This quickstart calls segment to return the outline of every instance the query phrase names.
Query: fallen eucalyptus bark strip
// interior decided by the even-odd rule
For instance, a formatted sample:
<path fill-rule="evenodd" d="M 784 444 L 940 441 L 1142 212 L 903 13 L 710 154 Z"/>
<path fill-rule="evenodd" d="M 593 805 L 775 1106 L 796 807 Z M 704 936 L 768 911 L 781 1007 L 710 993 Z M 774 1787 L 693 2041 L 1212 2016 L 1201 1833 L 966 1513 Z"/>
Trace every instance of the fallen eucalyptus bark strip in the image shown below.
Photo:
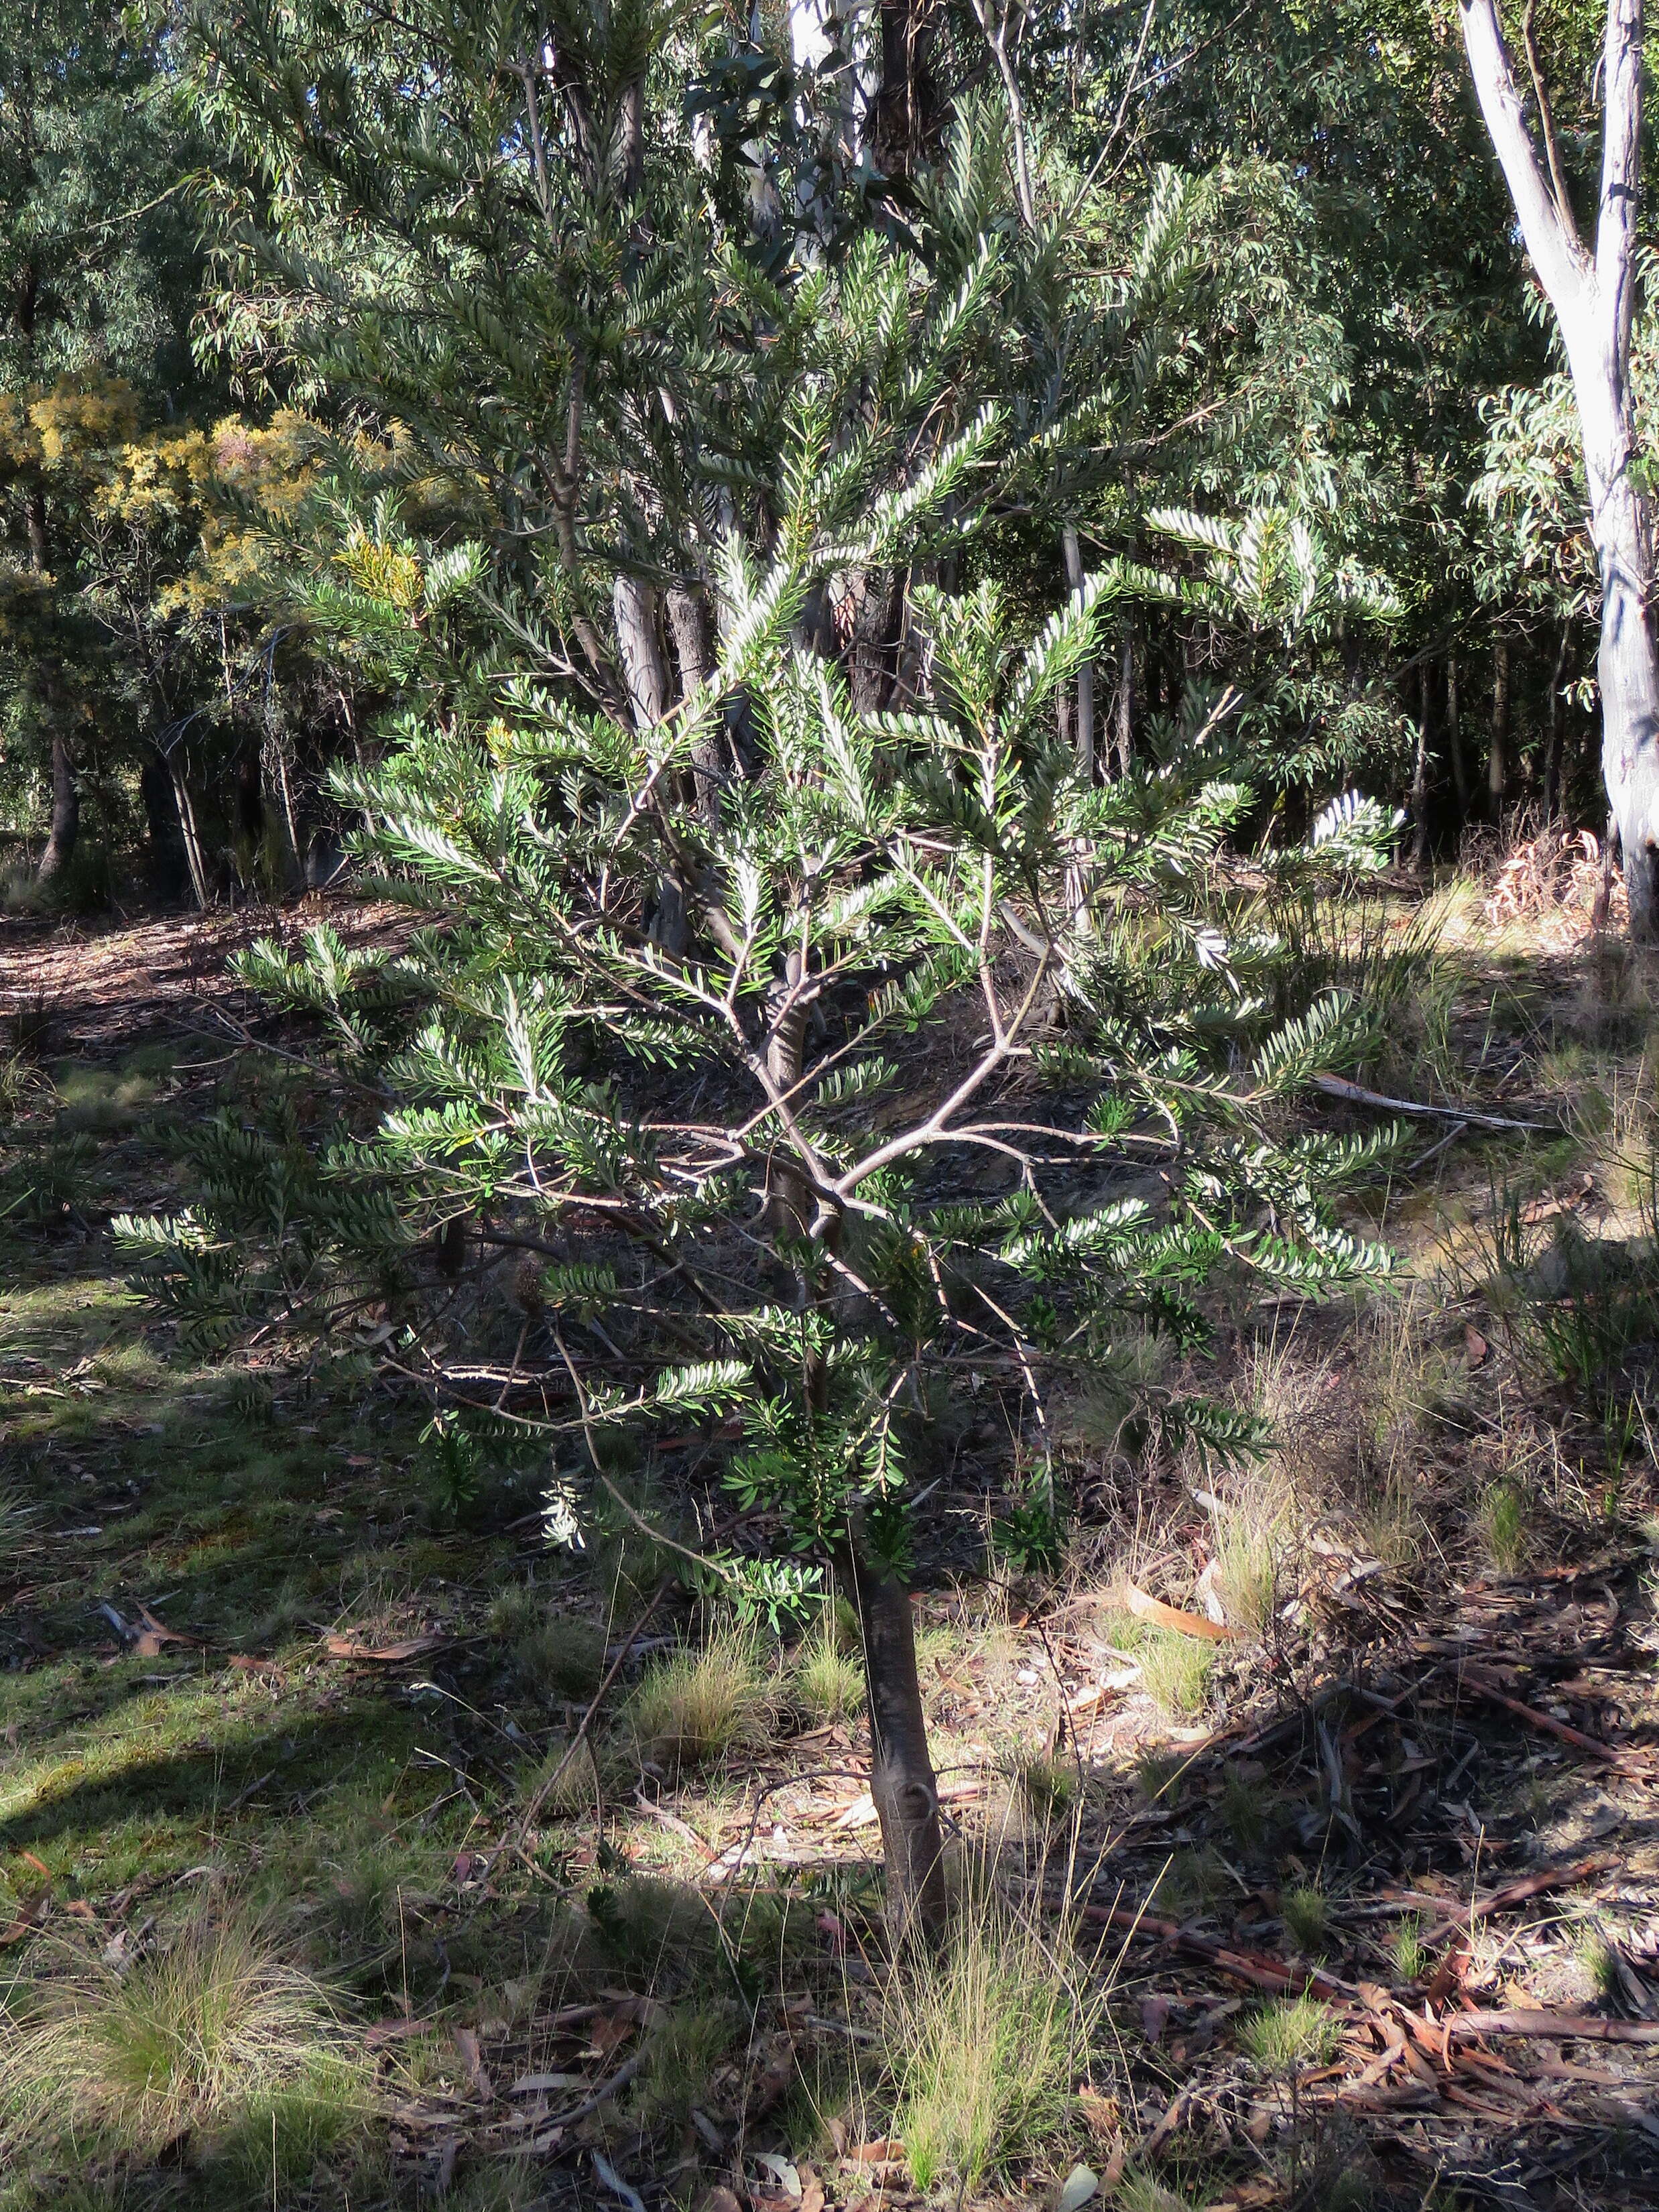
<path fill-rule="evenodd" d="M 1563 1133 L 1555 1125 L 1522 1120 L 1486 1113 L 1466 1108 L 1446 1106 L 1403 1100 L 1373 1091 L 1346 1079 L 1332 1074 L 1317 1074 L 1311 1078 L 1312 1086 L 1330 1097 L 1377 1109 L 1420 1118 L 1438 1118 L 1482 1128 L 1554 1134 Z"/>
<path fill-rule="evenodd" d="M 1125 1606 L 1131 1614 L 1167 1630 L 1214 1642 L 1245 1641 L 1245 1632 L 1236 1626 L 1213 1621 L 1207 1618 L 1168 1604 L 1140 1589 L 1133 1581 L 1126 1581 L 1122 1586 Z"/>

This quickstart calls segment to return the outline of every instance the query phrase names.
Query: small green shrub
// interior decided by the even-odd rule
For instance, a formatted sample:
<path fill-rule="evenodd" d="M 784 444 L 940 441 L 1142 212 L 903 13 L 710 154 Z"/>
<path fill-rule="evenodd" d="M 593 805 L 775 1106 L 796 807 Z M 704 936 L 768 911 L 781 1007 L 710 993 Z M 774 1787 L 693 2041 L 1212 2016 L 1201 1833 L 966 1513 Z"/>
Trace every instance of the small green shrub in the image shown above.
<path fill-rule="evenodd" d="M 1111 2199 L 1119 2212 L 1192 2212 L 1192 2199 L 1176 2191 L 1144 2168 L 1130 2168 L 1125 2172 Z"/>
<path fill-rule="evenodd" d="M 1217 1528 L 1214 1582 L 1227 1621 L 1264 1640 L 1272 1630 L 1277 1607 L 1281 1555 L 1285 1548 L 1285 1533 L 1273 1514 L 1237 1504 L 1224 1512 Z"/>
<path fill-rule="evenodd" d="M 1622 1995 L 1622 1978 L 1618 1950 L 1600 1925 L 1593 1923 L 1583 1929 L 1574 1946 L 1580 1963 L 1589 1975 L 1598 1999 L 1604 2003 L 1618 2000 Z"/>
<path fill-rule="evenodd" d="M 1148 1804 L 1161 1804 L 1172 1810 L 1181 1799 L 1188 1762 L 1175 1754 L 1143 1748 L 1135 1758 L 1134 1772 L 1137 1786 Z"/>
<path fill-rule="evenodd" d="M 1034 1749 L 1013 1754 L 1004 1764 L 1018 1803 L 1030 1820 L 1042 1828 L 1072 1819 L 1082 1793 L 1076 1760 L 1059 1753 Z"/>
<path fill-rule="evenodd" d="M 1593 1398 L 1639 1349 L 1659 1342 L 1659 1273 L 1653 1261 L 1659 1238 L 1659 1152 L 1650 1136 L 1646 1158 L 1626 1170 L 1643 1233 L 1627 1242 L 1589 1237 L 1570 1218 L 1554 1217 L 1542 1231 L 1528 1226 L 1522 1191 L 1510 1188 L 1494 1195 L 1486 1290 L 1493 1311 L 1504 1322 L 1518 1356 L 1557 1380 Z"/>
<path fill-rule="evenodd" d="M 508 1642 L 515 1672 L 535 1693 L 550 1702 L 585 1702 L 592 1697 L 605 1670 L 607 1644 L 603 1632 L 591 1622 L 552 1610 L 544 1591 L 518 1587 L 500 1595 L 490 1607 L 486 1621 L 492 1632 Z"/>
<path fill-rule="evenodd" d="M 1187 1846 L 1175 1851 L 1160 1877 L 1156 1893 L 1159 1909 L 1183 1919 L 1205 1912 L 1239 1893 L 1224 1860 L 1214 1848 Z"/>
<path fill-rule="evenodd" d="M 744 2014 L 732 2003 L 687 2001 L 672 2006 L 652 2033 L 635 2094 L 634 2110 L 641 2125 L 684 2125 L 692 2109 L 706 2101 L 714 2073 L 746 2031 Z"/>
<path fill-rule="evenodd" d="M 1499 1480 L 1490 1486 L 1481 1501 L 1480 1524 L 1483 1544 L 1493 1566 L 1501 1573 L 1514 1573 L 1523 1565 L 1528 1547 L 1528 1515 L 1523 1494 L 1515 1483 Z"/>
<path fill-rule="evenodd" d="M 1390 1946 L 1390 1955 L 1397 1979 L 1403 1984 L 1418 1984 L 1425 1979 L 1432 1966 L 1432 1955 L 1423 1939 L 1424 1923 L 1418 1917 L 1411 1917 L 1402 1923 Z"/>
<path fill-rule="evenodd" d="M 790 1684 L 793 1695 L 801 1709 L 820 1723 L 848 1721 L 856 1714 L 863 1703 L 864 1686 L 861 1666 L 831 1633 L 821 1631 L 804 1641 L 791 1671 Z"/>
<path fill-rule="evenodd" d="M 1287 1934 L 1297 1950 L 1309 1956 L 1319 1955 L 1325 1950 L 1328 1936 L 1329 1912 L 1328 1899 L 1321 1889 L 1306 1885 L 1289 1888 L 1281 1897 L 1280 1910 Z"/>
<path fill-rule="evenodd" d="M 1259 1782 L 1249 1780 L 1231 1771 L 1224 1779 L 1218 1808 L 1219 1818 L 1237 1850 L 1248 1856 L 1255 1855 L 1266 1846 L 1270 1831 L 1270 1808 Z"/>

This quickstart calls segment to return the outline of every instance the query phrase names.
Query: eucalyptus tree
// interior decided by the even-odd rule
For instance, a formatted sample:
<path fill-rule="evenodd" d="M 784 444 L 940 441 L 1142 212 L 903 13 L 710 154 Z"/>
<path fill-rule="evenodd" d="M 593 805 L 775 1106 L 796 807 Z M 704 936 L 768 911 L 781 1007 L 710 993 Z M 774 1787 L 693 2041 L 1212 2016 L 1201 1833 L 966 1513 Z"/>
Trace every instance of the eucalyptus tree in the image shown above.
<path fill-rule="evenodd" d="M 1495 0 L 1459 0 L 1471 74 L 1530 258 L 1553 309 L 1571 372 L 1584 460 L 1589 526 L 1601 593 L 1598 674 L 1602 722 L 1602 767 L 1608 801 L 1620 837 L 1633 936 L 1659 937 L 1659 663 L 1649 604 L 1654 586 L 1652 516 L 1644 486 L 1631 368 L 1632 338 L 1639 283 L 1644 55 L 1643 0 L 1607 0 L 1601 52 L 1601 139 L 1599 182 L 1595 188 L 1593 246 L 1581 234 L 1568 159 L 1565 157 L 1528 6 L 1521 24 L 1537 120 L 1535 137 Z"/>

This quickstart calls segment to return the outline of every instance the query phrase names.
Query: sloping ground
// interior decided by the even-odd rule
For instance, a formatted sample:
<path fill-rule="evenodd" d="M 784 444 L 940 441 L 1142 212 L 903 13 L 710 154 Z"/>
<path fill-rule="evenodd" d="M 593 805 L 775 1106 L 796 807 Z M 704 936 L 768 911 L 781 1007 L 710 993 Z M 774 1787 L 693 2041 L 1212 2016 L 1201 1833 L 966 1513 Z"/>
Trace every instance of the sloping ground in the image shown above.
<path fill-rule="evenodd" d="M 353 944 L 388 937 L 406 918 L 397 908 L 314 895 L 292 908 L 250 907 L 234 914 L 203 915 L 171 910 L 133 921 L 104 918 L 70 924 L 17 915 L 0 917 L 0 1021 L 18 1024 L 34 1051 L 121 1058 L 152 1032 L 172 1037 L 195 1032 L 207 1011 L 236 1004 L 224 972 L 231 957 L 258 939 L 271 938 L 293 945 L 307 928 L 325 921 Z"/>
<path fill-rule="evenodd" d="M 1065 1578 L 933 1586 L 917 1603 L 925 1683 L 949 1808 L 1086 2028 L 1051 2105 L 1028 2117 L 965 2197 L 894 2129 L 915 2106 L 882 1949 L 865 1741 L 842 1653 L 716 1646 L 694 1693 L 662 1672 L 700 1623 L 678 1596 L 641 1618 L 659 1563 L 605 1531 L 592 1565 L 559 1565 L 543 1547 L 534 1473 L 447 1496 L 410 1407 L 360 1364 L 198 1364 L 124 1290 L 105 1228 L 112 1211 L 174 1203 L 173 1131 L 210 1105 L 258 1098 L 219 979 L 227 947 L 270 926 L 240 918 L 7 942 L 4 986 L 34 1053 L 9 1073 L 0 1370 L 0 1957 L 20 2022 L 90 1973 L 100 2021 L 206 1927 L 233 1926 L 327 1993 L 311 2033 L 330 2061 L 140 2127 L 129 2086 L 75 2046 L 102 2104 L 70 2142 L 16 2128 L 0 2205 L 483 2205 L 1026 2203 L 1611 2206 L 1659 2200 L 1659 1726 L 1650 1583 L 1654 1469 L 1639 1291 L 1533 1262 L 1486 1287 L 1495 1224 L 1521 1216 L 1544 1256 L 1576 1225 L 1630 1249 L 1640 1206 L 1627 1158 L 1652 1107 L 1644 985 L 1594 952 L 1460 972 L 1388 1087 L 1426 1098 L 1466 1094 L 1555 1134 L 1423 1139 L 1423 1159 L 1383 1212 L 1428 1288 L 1354 1313 L 1272 1316 L 1230 1342 L 1233 1381 L 1278 1420 L 1274 1459 L 1239 1483 L 1140 1464 L 1080 1406 L 1064 1434 L 1085 1533 Z M 941 1526 L 973 1523 L 995 1425 L 979 1424 L 933 1509 Z M 1589 1322 L 1625 1328 L 1620 1360 L 1583 1388 L 1573 1350 Z M 968 2009 L 942 2068 L 968 2079 L 991 2016 Z M 0 2091 L 15 2111 L 38 2042 L 0 2044 Z"/>

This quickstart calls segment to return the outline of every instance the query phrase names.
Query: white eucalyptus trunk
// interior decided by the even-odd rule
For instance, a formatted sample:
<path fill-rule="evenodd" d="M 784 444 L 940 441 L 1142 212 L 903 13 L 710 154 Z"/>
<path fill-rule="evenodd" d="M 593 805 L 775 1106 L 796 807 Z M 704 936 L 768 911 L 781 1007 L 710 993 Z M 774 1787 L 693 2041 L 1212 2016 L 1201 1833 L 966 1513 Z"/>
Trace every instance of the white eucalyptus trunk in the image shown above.
<path fill-rule="evenodd" d="M 1651 519 L 1632 474 L 1636 437 L 1629 369 L 1641 179 L 1644 0 L 1607 0 L 1602 70 L 1604 106 L 1602 161 L 1594 253 L 1583 244 L 1560 182 L 1551 118 L 1540 111 L 1548 175 L 1533 137 L 1494 0 L 1460 0 L 1463 34 L 1480 106 L 1512 196 L 1524 243 L 1556 313 L 1569 363 L 1580 419 L 1589 499 L 1589 523 L 1603 593 L 1598 667 L 1603 727 L 1602 763 L 1610 811 L 1619 829 L 1633 937 L 1659 939 L 1659 671 L 1652 617 L 1653 550 Z"/>

